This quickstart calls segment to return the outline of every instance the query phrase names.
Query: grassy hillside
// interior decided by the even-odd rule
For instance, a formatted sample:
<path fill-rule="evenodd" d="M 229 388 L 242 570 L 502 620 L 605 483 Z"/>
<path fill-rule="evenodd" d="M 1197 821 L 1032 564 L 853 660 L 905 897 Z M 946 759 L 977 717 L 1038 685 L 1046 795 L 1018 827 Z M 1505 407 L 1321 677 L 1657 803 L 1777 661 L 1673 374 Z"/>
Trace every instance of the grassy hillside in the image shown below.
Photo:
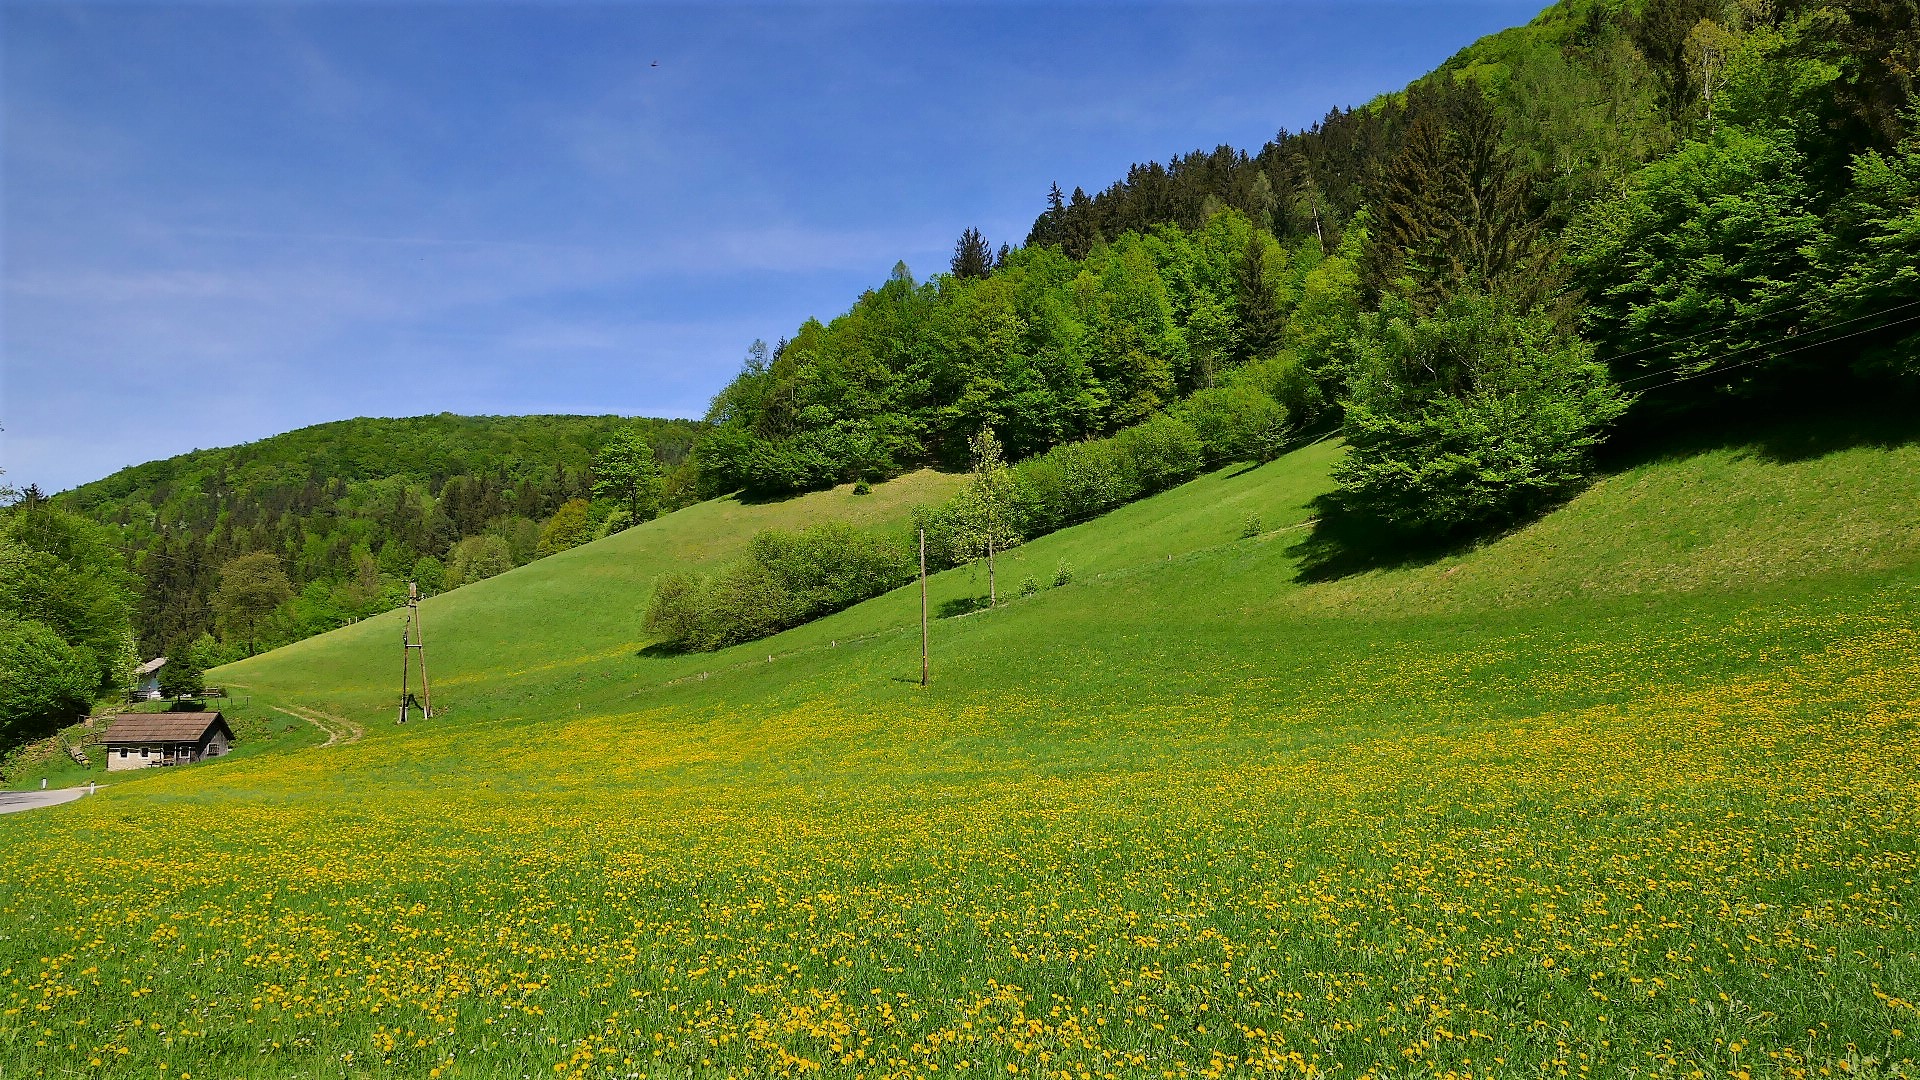
<path fill-rule="evenodd" d="M 743 553 L 753 534 L 767 528 L 797 529 L 819 521 L 836 520 L 904 535 L 912 506 L 940 501 L 960 484 L 959 476 L 922 471 L 874 487 L 870 495 L 854 495 L 852 485 L 777 502 L 747 503 L 731 497 L 700 503 L 631 529 L 425 601 L 422 607 L 436 707 L 463 713 L 475 709 L 468 687 L 518 686 L 525 677 L 567 678 L 603 663 L 631 662 L 651 642 L 641 624 L 654 579 L 667 570 L 718 564 Z M 285 697 L 370 719 L 398 701 L 398 640 L 404 612 L 394 611 L 220 670 L 214 677 L 272 697 Z"/>
<path fill-rule="evenodd" d="M 676 511 L 650 523 L 423 601 L 422 610 L 436 708 L 450 717 L 467 713 L 473 701 L 463 688 L 545 672 L 557 678 L 600 662 L 631 656 L 650 642 L 641 625 L 654 578 L 668 570 L 719 564 L 743 552 L 754 533 L 767 528 L 795 529 L 830 519 L 904 535 L 912 506 L 939 501 L 953 491 L 962 478 L 923 470 L 874 487 L 870 495 L 854 495 L 852 485 L 779 502 L 745 503 L 736 498 L 716 499 Z M 293 644 L 208 675 L 208 681 L 235 694 L 220 706 L 233 718 L 245 754 L 269 747 L 312 745 L 326 735 L 290 719 L 286 704 L 316 706 L 351 714 L 379 733 L 392 721 L 398 696 L 398 640 L 404 612 L 398 610 Z M 13 768 L 10 787 L 33 788 L 45 777 L 57 787 L 107 779 L 99 753 L 88 768 L 74 763 L 55 745 L 32 767 Z M 67 736 L 78 743 L 89 733 L 76 727 Z"/>
<path fill-rule="evenodd" d="M 1911 689 L 1920 673 L 1920 428 L 1822 423 L 1625 467 L 1546 520 L 1470 551 L 1315 580 L 1311 520 L 1337 447 L 1325 442 L 1263 467 L 1229 469 L 1021 549 L 1002 581 L 1075 566 L 1074 583 L 934 625 L 935 685 L 918 688 L 917 596 L 904 590 L 756 645 L 707 656 L 650 656 L 634 629 L 633 570 L 696 535 L 681 515 L 437 600 L 427 613 L 448 714 L 396 730 L 388 718 L 396 626 L 381 619 L 221 671 L 259 698 L 364 724 L 364 741 L 140 778 L 59 810 L 0 818 L 0 1066 L 20 1072 L 501 1076 L 960 1075 L 1914 1075 L 1920 1026 L 1920 754 Z M 977 571 L 937 578 L 936 608 L 985 591 Z M 710 505 L 684 514 L 792 514 L 795 504 Z M 1249 513 L 1268 531 L 1239 538 Z"/>

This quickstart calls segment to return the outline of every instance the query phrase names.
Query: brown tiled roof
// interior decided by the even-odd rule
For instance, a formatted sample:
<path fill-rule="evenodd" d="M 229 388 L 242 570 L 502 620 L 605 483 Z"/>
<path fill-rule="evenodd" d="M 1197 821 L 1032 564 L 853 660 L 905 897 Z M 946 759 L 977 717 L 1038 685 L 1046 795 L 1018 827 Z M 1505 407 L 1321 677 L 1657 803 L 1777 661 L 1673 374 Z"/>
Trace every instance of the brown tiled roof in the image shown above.
<path fill-rule="evenodd" d="M 231 733 L 220 712 L 168 712 L 118 715 L 104 737 L 104 743 L 199 742 L 216 725 L 231 737 Z"/>

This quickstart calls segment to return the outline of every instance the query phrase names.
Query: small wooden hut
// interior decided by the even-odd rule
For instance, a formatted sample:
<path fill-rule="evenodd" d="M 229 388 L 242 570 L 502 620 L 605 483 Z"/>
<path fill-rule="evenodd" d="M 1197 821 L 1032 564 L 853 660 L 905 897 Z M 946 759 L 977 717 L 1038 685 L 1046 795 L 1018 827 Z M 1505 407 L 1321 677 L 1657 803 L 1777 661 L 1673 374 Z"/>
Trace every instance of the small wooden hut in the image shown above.
<path fill-rule="evenodd" d="M 227 754 L 235 738 L 220 712 L 168 712 L 163 713 L 125 714 L 117 716 L 101 741 L 106 750 L 108 771 L 188 764 Z"/>

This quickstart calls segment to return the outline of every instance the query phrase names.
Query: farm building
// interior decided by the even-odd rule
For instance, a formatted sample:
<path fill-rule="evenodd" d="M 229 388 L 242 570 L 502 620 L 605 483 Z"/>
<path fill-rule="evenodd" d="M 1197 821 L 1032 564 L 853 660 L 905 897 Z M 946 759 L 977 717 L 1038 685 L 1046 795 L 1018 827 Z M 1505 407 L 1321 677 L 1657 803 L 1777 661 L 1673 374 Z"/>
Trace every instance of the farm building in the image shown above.
<path fill-rule="evenodd" d="M 220 712 L 171 712 L 143 714 L 124 714 L 117 717 L 102 740 L 107 756 L 108 772 L 192 763 L 228 753 L 234 737 Z"/>
<path fill-rule="evenodd" d="M 161 656 L 145 662 L 136 671 L 136 685 L 129 695 L 129 701 L 158 700 L 162 695 L 159 678 L 159 670 L 167 664 L 167 657 Z"/>

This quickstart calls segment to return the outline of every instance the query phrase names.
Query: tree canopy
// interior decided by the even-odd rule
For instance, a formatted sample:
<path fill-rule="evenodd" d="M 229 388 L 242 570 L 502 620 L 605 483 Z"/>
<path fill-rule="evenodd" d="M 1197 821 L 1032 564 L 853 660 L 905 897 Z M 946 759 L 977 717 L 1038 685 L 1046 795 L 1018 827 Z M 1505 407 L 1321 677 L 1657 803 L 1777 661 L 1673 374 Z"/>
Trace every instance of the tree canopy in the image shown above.
<path fill-rule="evenodd" d="M 657 453 L 657 489 L 643 481 L 641 493 L 656 489 L 657 504 L 687 501 L 695 488 L 685 464 L 699 426 L 695 422 L 572 416 L 466 417 L 443 415 L 399 419 L 363 418 L 306 428 L 245 445 L 192 453 L 132 467 L 55 497 L 54 504 L 111 527 L 114 544 L 130 552 L 138 596 L 133 618 L 140 654 L 170 656 L 219 626 L 214 603 L 218 568 L 241 555 L 263 550 L 278 556 L 293 592 L 270 617 L 255 621 L 256 644 L 269 646 L 324 631 L 400 604 L 409 578 L 431 593 L 446 584 L 445 566 L 458 543 L 484 534 L 498 537 L 513 566 L 537 557 L 541 529 L 570 501 L 591 495 L 594 457 L 615 440 L 638 440 Z M 619 504 L 631 511 L 634 501 L 596 495 L 589 514 L 596 526 Z M 237 658 L 245 643 L 234 641 L 222 659 Z"/>
<path fill-rule="evenodd" d="M 626 521 L 630 525 L 652 520 L 659 513 L 665 490 L 664 477 L 644 429 L 638 425 L 617 430 L 593 457 L 594 497 L 609 500 L 626 512 Z"/>
<path fill-rule="evenodd" d="M 83 714 L 95 699 L 120 692 L 130 683 L 135 651 L 133 627 L 134 599 L 138 585 L 110 529 L 31 495 L 0 511 L 0 752 L 23 740 L 44 736 Z"/>
<path fill-rule="evenodd" d="M 243 636 L 250 656 L 257 650 L 259 624 L 292 596 L 293 590 L 277 555 L 266 551 L 256 551 L 236 557 L 220 567 L 218 588 L 213 597 L 213 606 L 224 632 Z"/>

